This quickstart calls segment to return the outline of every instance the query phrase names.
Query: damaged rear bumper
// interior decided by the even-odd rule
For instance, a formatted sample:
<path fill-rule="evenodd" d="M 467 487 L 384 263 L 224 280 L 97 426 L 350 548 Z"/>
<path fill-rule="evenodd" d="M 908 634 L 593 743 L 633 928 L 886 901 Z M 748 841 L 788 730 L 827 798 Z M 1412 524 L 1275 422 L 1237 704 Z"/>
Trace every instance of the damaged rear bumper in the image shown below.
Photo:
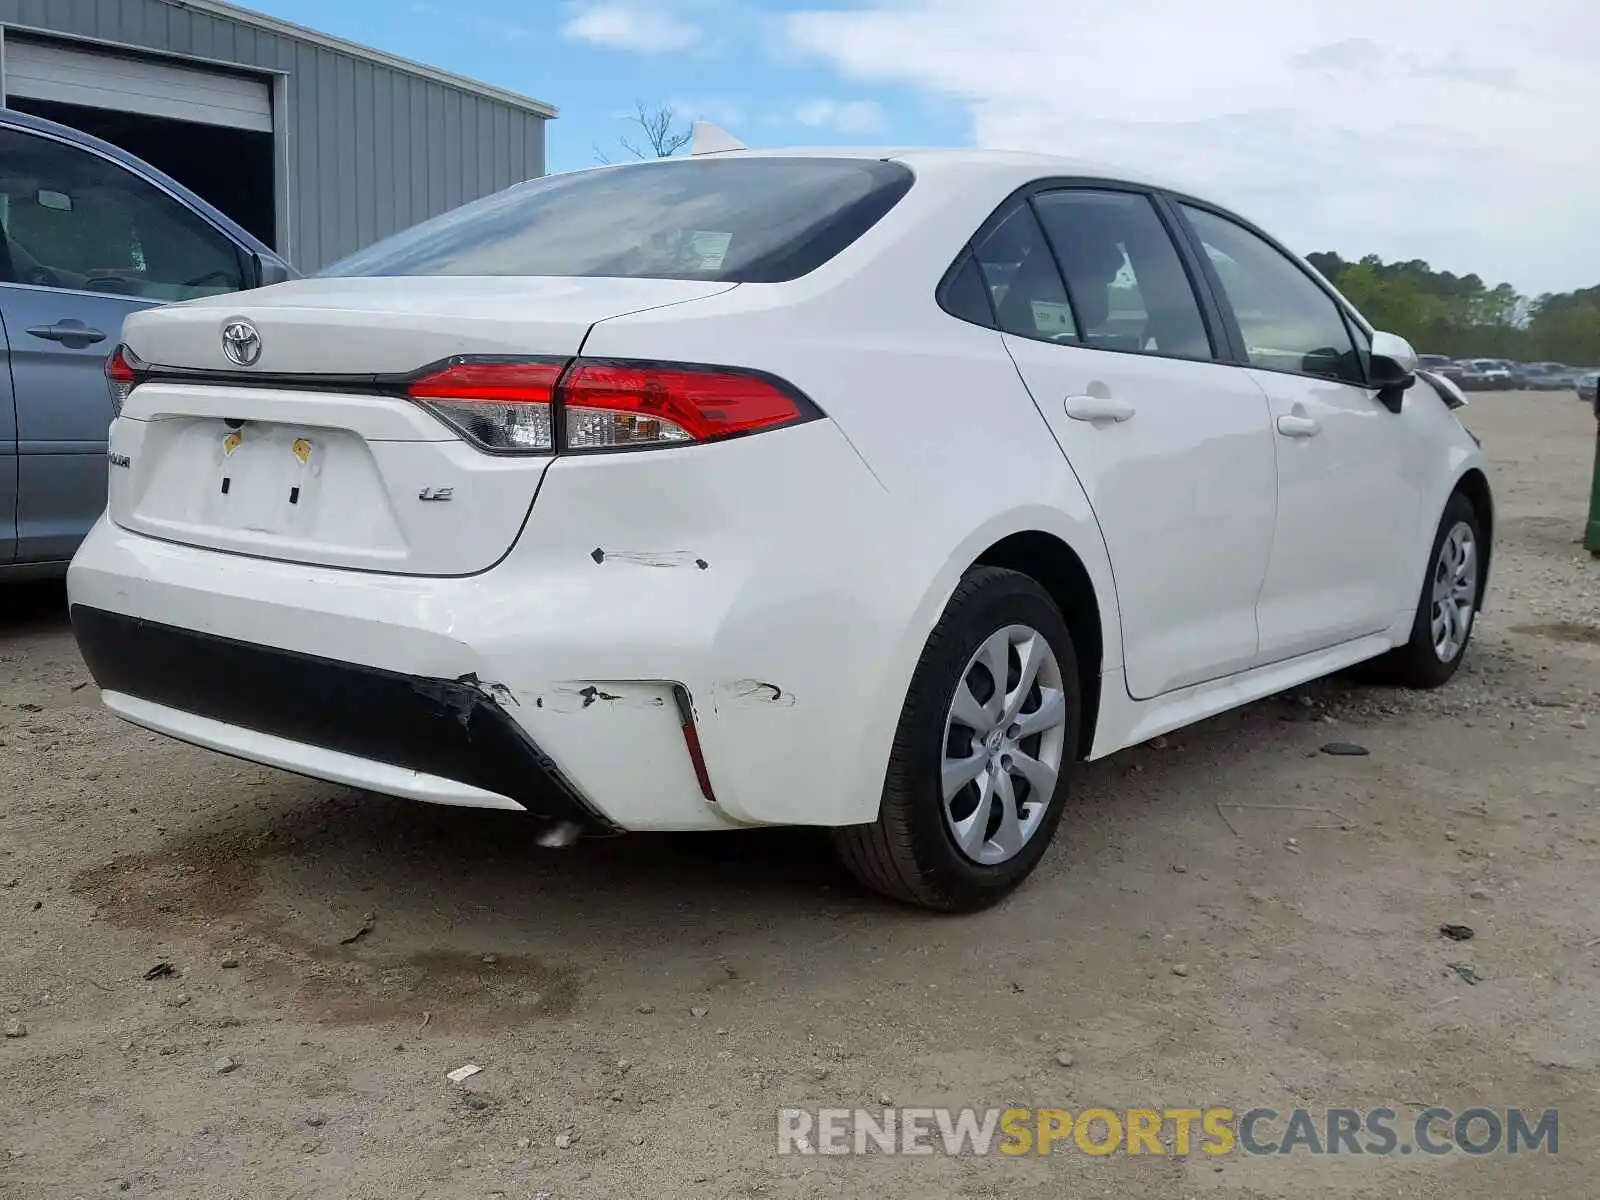
<path fill-rule="evenodd" d="M 308 774 L 433 802 L 520 810 L 555 821 L 570 821 L 589 834 L 616 832 L 616 826 L 589 805 L 550 759 L 474 676 L 439 679 L 404 674 L 225 638 L 79 604 L 71 609 L 74 632 L 85 662 L 114 711 L 134 722 L 206 747 Z"/>
<path fill-rule="evenodd" d="M 67 577 L 70 604 L 118 620 L 97 640 L 94 615 L 79 611 L 79 635 L 109 707 L 129 720 L 236 756 L 370 789 L 447 803 L 555 808 L 551 790 L 619 830 L 656 832 L 860 823 L 876 816 L 888 748 L 925 635 L 918 613 L 942 602 L 926 564 L 889 567 L 882 490 L 840 432 L 822 421 L 765 436 L 655 454 L 571 456 L 552 463 L 523 533 L 502 563 L 482 575 L 431 577 L 348 570 L 176 544 L 125 529 L 103 516 L 79 548 Z M 140 665 L 118 671 L 121 642 L 144 647 Z"/>

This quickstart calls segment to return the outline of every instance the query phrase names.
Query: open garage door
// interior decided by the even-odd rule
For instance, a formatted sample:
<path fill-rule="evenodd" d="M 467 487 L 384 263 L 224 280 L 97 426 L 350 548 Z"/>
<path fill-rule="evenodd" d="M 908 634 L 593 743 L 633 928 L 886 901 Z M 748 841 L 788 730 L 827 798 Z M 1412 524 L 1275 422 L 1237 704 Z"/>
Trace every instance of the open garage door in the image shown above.
<path fill-rule="evenodd" d="M 3 42 L 5 103 L 13 108 L 65 124 L 118 145 L 170 175 L 218 207 L 267 244 L 279 248 L 272 86 L 267 78 L 210 69 L 200 64 L 139 58 L 84 44 L 30 39 L 8 30 Z"/>
<path fill-rule="evenodd" d="M 270 85 L 262 79 L 25 40 L 10 35 L 5 42 L 4 80 L 7 97 L 99 108 L 251 131 L 271 133 L 273 125 Z"/>

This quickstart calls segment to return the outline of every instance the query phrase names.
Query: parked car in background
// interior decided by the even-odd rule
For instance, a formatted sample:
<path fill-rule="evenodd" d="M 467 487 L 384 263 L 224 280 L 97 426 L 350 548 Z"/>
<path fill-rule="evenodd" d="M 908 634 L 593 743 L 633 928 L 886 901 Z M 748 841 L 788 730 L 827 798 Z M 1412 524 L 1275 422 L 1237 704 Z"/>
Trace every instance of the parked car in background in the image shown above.
<path fill-rule="evenodd" d="M 1551 386 L 1550 375 L 1544 363 L 1524 363 L 1518 365 L 1522 388 L 1529 390 L 1549 390 Z"/>
<path fill-rule="evenodd" d="M 1524 365 L 1523 373 L 1526 387 L 1530 390 L 1547 391 L 1568 390 L 1573 386 L 1574 378 L 1572 369 L 1565 364 L 1557 362 L 1537 362 Z"/>
<path fill-rule="evenodd" d="M 1591 404 L 1595 403 L 1596 399 L 1597 387 L 1600 387 L 1600 370 L 1589 370 L 1579 374 L 1576 381 L 1575 388 L 1579 398 Z"/>
<path fill-rule="evenodd" d="M 1504 360 L 1492 359 L 1475 359 L 1469 361 L 1470 373 L 1468 379 L 1475 390 L 1513 390 L 1517 387 L 1516 376 L 1510 364 Z"/>
<path fill-rule="evenodd" d="M 1529 384 L 1537 390 L 1556 391 L 1570 390 L 1575 386 L 1579 370 L 1561 362 L 1542 362 L 1532 365 L 1538 369 L 1538 373 Z"/>
<path fill-rule="evenodd" d="M 1459 387 L 1464 373 L 1462 366 L 1447 354 L 1419 354 L 1415 361 L 1421 370 L 1428 371 L 1448 379 Z"/>
<path fill-rule="evenodd" d="M 56 123 L 9 110 L 0 110 L 0 311 L 4 324 L 0 350 L 8 359 L 11 396 L 0 396 L 0 576 L 61 571 L 106 505 L 108 427 L 114 416 L 102 374 L 108 351 L 120 341 L 123 319 L 132 312 L 161 304 L 241 290 L 289 278 L 294 273 L 274 252 L 209 204 L 142 160 L 106 142 Z"/>
<path fill-rule="evenodd" d="M 1452 383 L 1421 373 L 1406 341 L 1375 330 L 1299 257 L 1226 209 L 1104 167 L 1015 152 L 848 149 L 665 159 L 537 178 L 391 237 L 305 281 L 133 315 L 107 370 L 119 407 L 110 506 L 74 559 L 67 583 L 74 633 L 107 707 L 137 725 L 247 759 L 377 792 L 549 818 L 542 839 L 561 845 L 577 832 L 827 826 L 843 861 L 864 883 L 900 900 L 951 911 L 991 905 L 1032 872 L 1065 812 L 1072 766 L 1363 661 L 1405 686 L 1443 685 L 1462 662 L 1488 576 L 1495 517 L 1483 456 Z"/>

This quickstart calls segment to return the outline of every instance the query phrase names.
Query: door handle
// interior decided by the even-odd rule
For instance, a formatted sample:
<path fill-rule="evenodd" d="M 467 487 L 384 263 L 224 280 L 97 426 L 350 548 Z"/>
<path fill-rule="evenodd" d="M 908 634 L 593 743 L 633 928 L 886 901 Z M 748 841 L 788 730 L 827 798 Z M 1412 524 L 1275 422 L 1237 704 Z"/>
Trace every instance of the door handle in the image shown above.
<path fill-rule="evenodd" d="M 1135 413 L 1134 407 L 1125 401 L 1084 395 L 1071 395 L 1064 401 L 1065 414 L 1072 419 L 1091 422 L 1108 421 L 1120 423 L 1130 419 Z"/>
<path fill-rule="evenodd" d="M 75 318 L 65 318 L 55 324 L 30 327 L 25 331 L 33 336 L 62 343 L 70 348 L 82 348 L 105 340 L 105 333 L 89 326 Z"/>
<path fill-rule="evenodd" d="M 1277 431 L 1283 436 L 1295 438 L 1307 438 L 1316 436 L 1321 431 L 1320 423 L 1313 418 L 1300 415 L 1280 415 L 1276 422 Z"/>

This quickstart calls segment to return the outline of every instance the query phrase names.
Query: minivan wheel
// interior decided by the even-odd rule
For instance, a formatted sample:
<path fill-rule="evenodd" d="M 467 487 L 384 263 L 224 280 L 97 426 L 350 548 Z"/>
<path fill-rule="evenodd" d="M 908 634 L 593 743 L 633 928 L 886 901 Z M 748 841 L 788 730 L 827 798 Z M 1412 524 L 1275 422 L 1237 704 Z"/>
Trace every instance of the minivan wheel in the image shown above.
<path fill-rule="evenodd" d="M 1482 556 L 1486 551 L 1477 514 L 1469 500 L 1458 491 L 1447 503 L 1434 539 L 1409 641 L 1375 661 L 1370 676 L 1387 682 L 1418 689 L 1439 687 L 1453 677 L 1464 657 L 1481 598 Z"/>
<path fill-rule="evenodd" d="M 1076 757 L 1081 716 L 1076 654 L 1061 613 L 1046 591 L 1028 575 L 981 566 L 965 574 L 928 641 L 912 680 L 892 747 L 878 819 L 873 824 L 838 828 L 832 836 L 843 863 L 862 883 L 894 899 L 946 912 L 970 912 L 990 906 L 1014 889 L 1038 864 L 1060 819 L 1065 795 L 1064 771 Z"/>

